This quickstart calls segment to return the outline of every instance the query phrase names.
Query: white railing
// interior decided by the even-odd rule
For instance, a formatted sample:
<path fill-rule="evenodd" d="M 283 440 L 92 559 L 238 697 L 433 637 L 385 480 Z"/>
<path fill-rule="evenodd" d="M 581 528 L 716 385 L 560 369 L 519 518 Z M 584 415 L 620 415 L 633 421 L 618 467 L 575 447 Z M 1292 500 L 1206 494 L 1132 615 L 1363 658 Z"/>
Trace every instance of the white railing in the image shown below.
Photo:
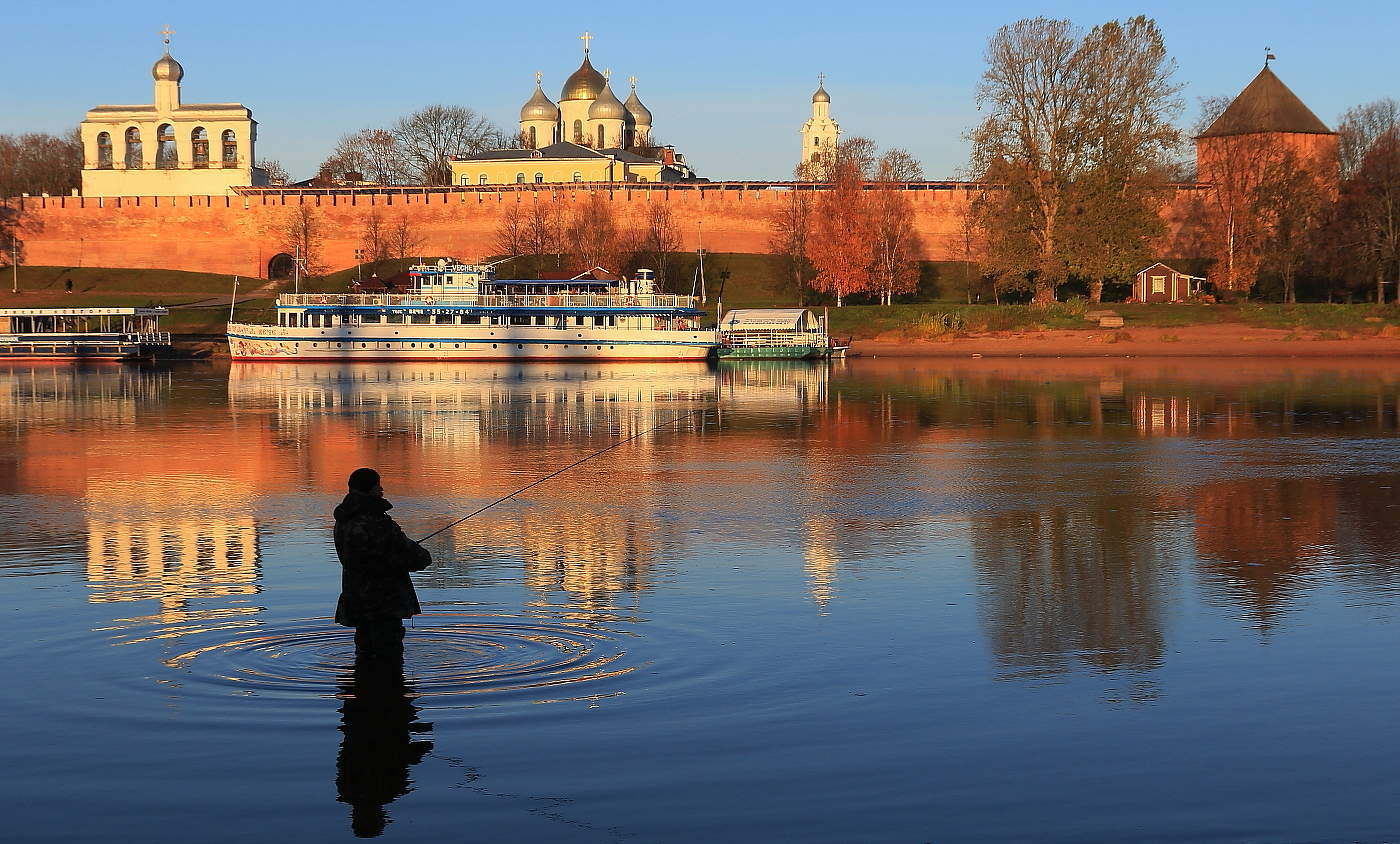
<path fill-rule="evenodd" d="M 486 295 L 454 293 L 364 294 L 280 294 L 278 305 L 295 307 L 318 306 L 423 308 L 427 307 L 511 307 L 586 308 L 597 307 L 614 308 L 631 307 L 654 308 L 695 308 L 696 297 L 671 294 L 647 294 L 632 296 L 617 294 L 502 295 Z"/>
<path fill-rule="evenodd" d="M 819 332 L 801 332 L 777 330 L 720 332 L 720 345 L 733 348 L 740 347 L 807 346 L 826 347 L 829 342 L 827 335 Z"/>

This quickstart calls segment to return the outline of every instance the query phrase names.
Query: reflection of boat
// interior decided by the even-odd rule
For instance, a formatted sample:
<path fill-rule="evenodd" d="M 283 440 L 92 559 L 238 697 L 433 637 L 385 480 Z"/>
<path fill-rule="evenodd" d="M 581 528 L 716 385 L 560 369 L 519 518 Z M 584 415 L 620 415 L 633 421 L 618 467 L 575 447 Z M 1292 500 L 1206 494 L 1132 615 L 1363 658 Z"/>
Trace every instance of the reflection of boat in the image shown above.
<path fill-rule="evenodd" d="M 716 355 L 722 360 L 765 359 L 801 359 L 830 357 L 835 353 L 844 354 L 845 347 L 834 347 L 827 333 L 824 321 L 805 309 L 741 309 L 728 311 L 720 322 Z"/>
<path fill-rule="evenodd" d="M 170 346 L 170 334 L 159 331 L 158 318 L 168 313 L 165 308 L 99 307 L 95 308 L 20 308 L 0 310 L 0 359 L 133 360 L 153 357 L 156 351 Z"/>
<path fill-rule="evenodd" d="M 433 265 L 417 265 L 409 272 L 415 287 L 404 293 L 356 294 L 283 294 L 277 298 L 275 325 L 229 324 L 228 336 L 232 358 L 255 360 L 498 360 L 505 359 L 582 360 L 702 360 L 715 344 L 715 331 L 700 328 L 703 312 L 696 307 L 695 297 L 657 293 L 652 270 L 639 270 L 636 278 L 624 281 L 587 275 L 565 280 L 498 280 L 491 266 L 457 264 L 442 260 Z"/>

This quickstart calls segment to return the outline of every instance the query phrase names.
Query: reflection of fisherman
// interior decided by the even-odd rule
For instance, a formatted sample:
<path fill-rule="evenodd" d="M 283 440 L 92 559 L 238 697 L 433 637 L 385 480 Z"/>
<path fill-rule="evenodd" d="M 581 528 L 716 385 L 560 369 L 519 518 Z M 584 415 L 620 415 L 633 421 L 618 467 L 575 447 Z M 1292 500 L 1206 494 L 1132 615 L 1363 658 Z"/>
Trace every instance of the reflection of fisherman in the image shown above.
<path fill-rule="evenodd" d="M 343 738 L 337 758 L 337 800 L 351 806 L 351 828 L 356 837 L 364 838 L 380 836 L 388 821 L 384 806 L 412 790 L 409 767 L 420 762 L 433 745 L 426 739 L 415 740 L 413 735 L 431 732 L 432 724 L 415 721 L 420 708 L 413 704 L 415 690 L 405 679 L 401 668 L 381 660 L 357 656 L 352 674 L 340 680 L 340 689 Z"/>
<path fill-rule="evenodd" d="M 335 508 L 334 543 L 342 568 L 342 589 L 335 616 L 336 623 L 356 628 L 355 638 L 357 655 L 380 658 L 401 659 L 404 630 L 402 620 L 422 612 L 408 572 L 425 569 L 432 562 L 429 553 L 407 537 L 387 512 L 393 505 L 384 498 L 379 474 L 371 468 L 359 468 L 351 474 L 348 481 L 349 491 L 342 503 Z"/>

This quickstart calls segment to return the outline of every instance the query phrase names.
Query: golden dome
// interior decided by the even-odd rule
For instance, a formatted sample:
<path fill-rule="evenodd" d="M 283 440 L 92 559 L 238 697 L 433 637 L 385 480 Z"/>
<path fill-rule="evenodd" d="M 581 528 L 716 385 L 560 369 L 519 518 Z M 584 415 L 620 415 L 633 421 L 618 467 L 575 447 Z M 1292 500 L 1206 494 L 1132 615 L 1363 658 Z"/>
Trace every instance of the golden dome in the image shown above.
<path fill-rule="evenodd" d="M 561 101 L 568 100 L 586 100 L 595 99 L 602 91 L 606 85 L 606 81 L 601 73 L 592 66 L 586 54 L 583 63 L 566 81 L 561 94 Z"/>
<path fill-rule="evenodd" d="M 627 111 L 623 104 L 612 92 L 609 84 L 605 81 L 604 86 L 588 110 L 588 120 L 600 120 L 611 119 L 624 120 L 627 115 Z"/>
<path fill-rule="evenodd" d="M 523 122 L 544 120 L 553 122 L 559 120 L 559 109 L 543 92 L 541 87 L 537 81 L 537 86 L 533 95 L 522 108 L 520 114 L 520 121 Z"/>
<path fill-rule="evenodd" d="M 636 125 L 651 127 L 653 118 L 652 114 L 647 108 L 639 99 L 634 85 L 628 99 L 624 104 L 628 114 L 631 115 Z"/>
<path fill-rule="evenodd" d="M 154 63 L 152 70 L 152 76 L 157 81 L 169 81 L 180 82 L 183 76 L 183 67 L 167 53 Z"/>
<path fill-rule="evenodd" d="M 812 97 L 812 103 L 830 103 L 831 99 L 829 95 L 825 90 L 823 85 L 819 85 L 819 87 Z"/>

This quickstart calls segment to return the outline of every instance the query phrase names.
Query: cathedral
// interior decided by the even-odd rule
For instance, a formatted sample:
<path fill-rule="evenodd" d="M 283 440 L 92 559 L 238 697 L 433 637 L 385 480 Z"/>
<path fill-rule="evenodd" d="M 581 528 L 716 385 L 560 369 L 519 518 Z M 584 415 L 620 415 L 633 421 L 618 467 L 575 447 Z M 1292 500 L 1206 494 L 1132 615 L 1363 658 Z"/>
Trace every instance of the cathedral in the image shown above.
<path fill-rule="evenodd" d="M 830 96 L 824 87 L 824 73 L 819 78 L 819 87 L 812 97 L 812 117 L 801 127 L 802 143 L 802 152 L 799 168 L 819 166 L 834 153 L 841 133 L 840 125 L 830 118 Z"/>
<path fill-rule="evenodd" d="M 629 182 L 671 182 L 695 179 L 684 158 L 671 147 L 652 145 L 652 114 L 637 96 L 635 76 L 629 79 L 631 91 L 625 103 L 612 91 L 610 71 L 599 72 L 591 63 L 590 44 L 593 36 L 585 31 L 583 63 L 564 82 L 557 105 L 543 90 L 542 74 L 537 73 L 535 91 L 520 110 L 518 148 L 492 150 L 451 160 L 454 184 L 478 185 L 610 181 Z"/>

